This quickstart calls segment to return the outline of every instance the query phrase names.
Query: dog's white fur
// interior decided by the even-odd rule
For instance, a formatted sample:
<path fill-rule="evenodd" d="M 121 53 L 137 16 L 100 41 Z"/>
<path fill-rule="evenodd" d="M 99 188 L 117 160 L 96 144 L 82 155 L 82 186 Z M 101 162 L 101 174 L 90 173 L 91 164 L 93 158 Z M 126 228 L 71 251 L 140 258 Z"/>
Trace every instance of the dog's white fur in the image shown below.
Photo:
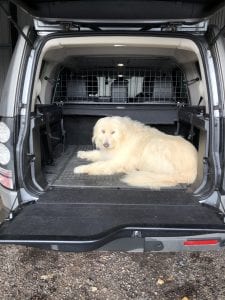
<path fill-rule="evenodd" d="M 183 138 L 179 136 L 174 136 L 166 134 L 154 128 L 150 127 L 126 117 L 113 116 L 99 119 L 94 127 L 93 134 L 93 140 L 98 150 L 88 151 L 79 151 L 77 157 L 93 161 L 93 163 L 79 166 L 74 169 L 74 173 L 86 173 L 90 175 L 108 175 L 118 173 L 124 173 L 128 174 L 121 180 L 129 185 L 142 187 L 155 188 L 174 186 L 180 183 L 185 183 L 189 184 L 193 183 L 197 175 L 197 152 L 194 146 Z"/>

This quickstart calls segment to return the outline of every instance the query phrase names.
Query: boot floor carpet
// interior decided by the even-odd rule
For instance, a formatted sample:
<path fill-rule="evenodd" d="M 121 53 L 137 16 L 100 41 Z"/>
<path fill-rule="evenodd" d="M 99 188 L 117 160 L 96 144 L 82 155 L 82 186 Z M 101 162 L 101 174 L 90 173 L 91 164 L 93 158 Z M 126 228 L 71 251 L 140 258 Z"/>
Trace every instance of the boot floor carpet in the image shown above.
<path fill-rule="evenodd" d="M 195 227 L 199 228 L 203 226 L 207 228 L 217 227 L 224 227 L 222 218 L 216 210 L 201 204 L 190 194 L 183 191 L 162 191 L 148 192 L 150 191 L 107 189 L 81 189 L 75 188 L 71 189 L 57 188 L 52 188 L 42 195 L 37 203 L 29 204 L 25 205 L 14 219 L 4 224 L 0 229 L 0 237 L 4 235 L 21 235 L 21 233 L 25 236 L 63 236 L 86 237 L 102 235 L 122 227 L 132 226 L 161 227 L 166 227 L 187 226 L 191 228 Z"/>

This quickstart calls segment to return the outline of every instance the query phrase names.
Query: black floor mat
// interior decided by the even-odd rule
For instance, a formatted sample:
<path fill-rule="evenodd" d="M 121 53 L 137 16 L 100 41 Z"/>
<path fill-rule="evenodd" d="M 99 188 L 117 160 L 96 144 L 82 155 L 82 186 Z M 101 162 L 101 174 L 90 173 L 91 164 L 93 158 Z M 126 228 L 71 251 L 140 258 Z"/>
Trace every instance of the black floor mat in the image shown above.
<path fill-rule="evenodd" d="M 92 176 L 85 174 L 74 174 L 73 170 L 77 166 L 90 163 L 90 162 L 81 159 L 77 157 L 77 152 L 81 150 L 85 151 L 86 150 L 91 150 L 93 146 L 70 146 L 67 151 L 71 153 L 69 159 L 65 162 L 65 166 L 63 170 L 52 184 L 53 186 L 64 187 L 72 187 L 76 186 L 81 187 L 101 187 L 105 188 L 110 187 L 127 187 L 127 185 L 119 180 L 124 175 L 120 174 L 101 176 Z"/>
<path fill-rule="evenodd" d="M 77 166 L 90 163 L 84 160 L 77 158 L 77 152 L 80 150 L 89 150 L 93 149 L 91 145 L 83 145 L 81 146 L 69 146 L 62 157 L 58 158 L 53 166 L 49 166 L 45 168 L 45 173 L 48 181 L 52 186 L 59 187 L 91 187 L 114 188 L 121 188 L 138 189 L 135 187 L 131 187 L 119 180 L 125 175 L 119 174 L 103 176 L 92 176 L 85 174 L 74 174 L 73 170 Z M 175 189 L 181 189 L 186 188 L 186 185 L 178 185 Z"/>
<path fill-rule="evenodd" d="M 0 229 L 0 235 L 20 235 L 31 236 L 35 235 L 86 237 L 101 235 L 117 228 L 128 226 L 146 226 L 150 227 L 167 226 L 185 226 L 196 227 L 207 226 L 207 228 L 214 226 L 223 226 L 222 220 L 214 209 L 199 204 L 195 198 L 189 194 L 183 191 L 159 191 L 155 192 L 132 190 L 128 191 L 122 190 L 78 189 L 53 189 L 44 194 L 37 203 L 25 206 L 19 214 L 11 221 L 3 225 Z"/>

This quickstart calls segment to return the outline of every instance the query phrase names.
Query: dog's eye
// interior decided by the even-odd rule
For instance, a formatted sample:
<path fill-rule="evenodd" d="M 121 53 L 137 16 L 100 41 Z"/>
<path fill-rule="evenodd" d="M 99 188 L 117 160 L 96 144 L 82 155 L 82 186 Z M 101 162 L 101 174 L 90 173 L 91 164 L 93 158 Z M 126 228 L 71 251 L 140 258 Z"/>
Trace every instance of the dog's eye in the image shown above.
<path fill-rule="evenodd" d="M 111 134 L 113 135 L 115 132 L 116 131 L 112 131 Z"/>
<path fill-rule="evenodd" d="M 105 134 L 105 130 L 102 130 L 102 133 Z"/>

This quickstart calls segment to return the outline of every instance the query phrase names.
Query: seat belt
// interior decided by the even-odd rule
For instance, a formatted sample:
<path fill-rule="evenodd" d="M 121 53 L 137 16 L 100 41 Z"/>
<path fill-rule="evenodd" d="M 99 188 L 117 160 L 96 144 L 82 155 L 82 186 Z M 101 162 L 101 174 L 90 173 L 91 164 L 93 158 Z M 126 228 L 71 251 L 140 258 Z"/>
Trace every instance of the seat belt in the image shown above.
<path fill-rule="evenodd" d="M 52 137 L 50 126 L 49 114 L 47 113 L 45 114 L 46 128 L 47 144 L 49 153 L 50 161 L 51 164 L 53 161 L 53 152 L 52 145 L 51 141 Z"/>
<path fill-rule="evenodd" d="M 65 150 L 65 142 L 66 132 L 64 128 L 64 124 L 63 115 L 61 117 L 61 128 L 62 138 L 63 150 L 63 154 Z"/>
<path fill-rule="evenodd" d="M 188 137 L 186 138 L 190 141 L 193 142 L 193 138 L 195 134 L 194 132 L 194 128 L 193 121 L 194 114 L 191 114 L 190 123 L 191 121 L 191 126 Z"/>

